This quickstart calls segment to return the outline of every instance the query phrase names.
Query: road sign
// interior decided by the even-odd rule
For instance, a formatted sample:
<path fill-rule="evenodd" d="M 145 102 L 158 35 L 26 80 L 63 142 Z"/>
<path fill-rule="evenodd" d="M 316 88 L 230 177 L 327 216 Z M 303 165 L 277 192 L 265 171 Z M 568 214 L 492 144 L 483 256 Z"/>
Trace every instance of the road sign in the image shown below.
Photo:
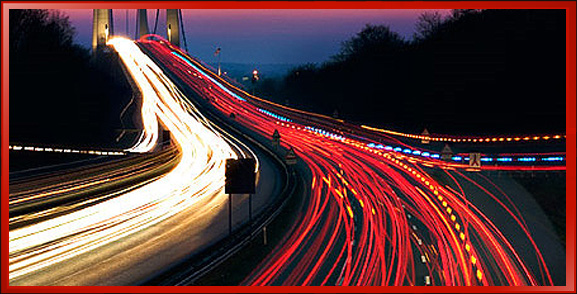
<path fill-rule="evenodd" d="M 240 159 L 227 159 L 225 167 L 225 194 L 255 194 L 255 182 L 256 176 L 255 167 L 256 163 L 254 158 L 244 158 Z"/>
<path fill-rule="evenodd" d="M 421 140 L 422 145 L 423 144 L 429 144 L 430 140 L 429 142 L 429 135 L 430 135 L 427 129 L 425 128 L 421 135 L 424 137 L 426 137 Z"/>
<path fill-rule="evenodd" d="M 441 152 L 441 159 L 447 161 L 452 159 L 453 153 L 452 149 L 450 148 L 448 144 L 445 144 L 445 145 Z"/>
<path fill-rule="evenodd" d="M 470 153 L 469 156 L 469 166 L 475 168 L 480 168 L 481 166 L 481 154 L 479 153 Z"/>
<path fill-rule="evenodd" d="M 285 156 L 285 161 L 287 165 L 295 165 L 297 162 L 297 158 L 293 148 L 291 147 L 287 152 Z"/>
<path fill-rule="evenodd" d="M 233 234 L 232 233 L 232 194 L 249 194 L 249 220 L 252 221 L 252 196 L 255 192 L 255 185 L 256 173 L 255 168 L 256 162 L 254 158 L 250 158 L 234 159 L 230 158 L 226 160 L 225 169 L 225 193 L 229 195 L 229 235 Z"/>
<path fill-rule="evenodd" d="M 281 137 L 277 129 L 276 131 L 276 128 L 272 136 L 272 143 L 273 147 L 276 147 L 280 145 L 280 139 Z"/>

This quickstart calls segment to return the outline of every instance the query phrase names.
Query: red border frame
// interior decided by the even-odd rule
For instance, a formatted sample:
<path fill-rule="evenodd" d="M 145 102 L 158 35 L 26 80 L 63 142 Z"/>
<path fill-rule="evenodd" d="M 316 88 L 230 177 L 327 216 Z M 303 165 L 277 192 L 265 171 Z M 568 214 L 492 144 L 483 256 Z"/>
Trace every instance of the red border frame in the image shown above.
<path fill-rule="evenodd" d="M 332 1 L 310 2 L 297 2 L 279 1 L 275 2 L 241 1 L 231 1 L 213 2 L 208 1 L 190 2 L 105 2 L 101 1 L 79 2 L 61 2 L 10 1 L 2 3 L 2 59 L 1 140 L 1 229 L 1 293 L 66 293 L 75 292 L 98 293 L 151 293 L 160 292 L 183 293 L 197 292 L 226 293 L 281 293 L 285 292 L 302 293 L 318 292 L 323 293 L 348 293 L 352 292 L 365 293 L 400 292 L 449 292 L 453 293 L 506 292 L 514 293 L 521 292 L 575 292 L 575 279 L 576 179 L 576 43 L 576 3 L 572 1 L 505 1 L 501 2 L 489 1 L 452 2 L 448 1 L 428 2 L 340 2 Z M 8 156 L 9 134 L 9 115 L 8 82 L 9 78 L 8 53 L 8 10 L 17 8 L 70 9 L 93 9 L 97 8 L 116 9 L 140 8 L 159 9 L 173 8 L 204 9 L 389 9 L 566 9 L 566 147 L 567 157 L 566 208 L 566 286 L 510 287 L 448 287 L 444 286 L 434 287 L 376 287 L 372 286 L 350 287 L 326 286 L 327 287 L 296 286 L 261 287 L 245 286 L 204 286 L 180 287 L 107 286 L 98 287 L 82 286 L 67 287 L 61 286 L 8 286 L 8 208 L 9 160 Z"/>

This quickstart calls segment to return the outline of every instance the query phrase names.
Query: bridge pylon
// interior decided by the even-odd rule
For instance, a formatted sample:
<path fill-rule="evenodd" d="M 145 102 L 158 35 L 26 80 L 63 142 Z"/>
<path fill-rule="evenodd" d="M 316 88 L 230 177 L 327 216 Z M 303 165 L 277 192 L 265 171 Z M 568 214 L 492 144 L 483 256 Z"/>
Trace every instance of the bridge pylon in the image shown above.
<path fill-rule="evenodd" d="M 180 48 L 180 24 L 179 9 L 167 9 L 166 16 L 166 20 L 167 38 L 170 43 Z"/>
<path fill-rule="evenodd" d="M 99 50 L 106 47 L 107 40 L 114 34 L 113 26 L 113 22 L 112 9 L 93 9 L 93 30 L 92 49 L 93 55 Z"/>
<path fill-rule="evenodd" d="M 149 30 L 147 18 L 147 10 L 145 9 L 138 9 L 138 14 L 139 34 L 139 38 L 147 34 L 149 34 Z"/>

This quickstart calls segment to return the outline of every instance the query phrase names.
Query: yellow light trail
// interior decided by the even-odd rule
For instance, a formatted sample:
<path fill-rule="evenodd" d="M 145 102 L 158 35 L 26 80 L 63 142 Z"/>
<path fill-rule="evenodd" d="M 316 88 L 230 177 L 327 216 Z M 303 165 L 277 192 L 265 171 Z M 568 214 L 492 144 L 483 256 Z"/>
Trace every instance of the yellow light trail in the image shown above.
<path fill-rule="evenodd" d="M 476 137 L 468 136 L 470 137 L 461 136 L 463 137 L 441 135 L 437 136 L 423 135 L 418 135 L 406 133 L 399 132 L 390 130 L 367 126 L 368 125 L 361 125 L 361 128 L 373 131 L 387 134 L 397 136 L 419 140 L 423 140 L 443 142 L 459 142 L 468 143 L 497 142 L 508 142 L 524 140 L 525 141 L 533 140 L 533 141 L 554 139 L 558 140 L 559 139 L 566 138 L 566 134 L 554 134 L 539 136 L 532 135 L 523 137 L 523 138 L 513 136 L 481 137 Z"/>
<path fill-rule="evenodd" d="M 203 199 L 217 198 L 221 201 L 226 200 L 223 190 L 226 158 L 238 158 L 234 150 L 242 150 L 237 145 L 221 136 L 169 80 L 158 66 L 151 61 L 132 41 L 122 38 L 113 38 L 108 42 L 117 52 L 134 80 L 138 85 L 143 95 L 142 117 L 145 131 L 136 145 L 125 151 L 136 152 L 146 152 L 154 149 L 158 136 L 158 119 L 169 130 L 181 154 L 181 159 L 175 168 L 157 180 L 118 196 L 86 208 L 9 231 L 9 280 L 14 279 L 97 248 L 163 221 Z M 236 151 L 242 156 L 250 156 L 256 158 L 252 152 Z"/>

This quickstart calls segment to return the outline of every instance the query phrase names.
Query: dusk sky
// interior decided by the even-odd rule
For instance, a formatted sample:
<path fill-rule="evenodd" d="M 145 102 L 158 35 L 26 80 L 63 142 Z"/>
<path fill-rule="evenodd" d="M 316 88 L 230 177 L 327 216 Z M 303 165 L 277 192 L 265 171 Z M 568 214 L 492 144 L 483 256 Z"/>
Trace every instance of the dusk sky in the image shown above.
<path fill-rule="evenodd" d="M 312 62 L 321 63 L 339 51 L 341 42 L 348 39 L 358 32 L 368 23 L 387 25 L 407 39 L 412 37 L 418 16 L 426 10 L 403 9 L 365 9 L 361 10 L 341 9 L 317 9 L 313 10 L 297 9 L 186 9 L 182 10 L 189 53 L 207 62 L 215 62 L 214 52 L 217 47 L 221 47 L 221 61 L 225 62 L 266 64 L 267 63 L 281 63 L 298 64 Z M 68 15 L 73 26 L 77 27 L 77 41 L 87 47 L 91 46 L 92 10 L 84 9 L 68 9 L 62 11 Z M 115 34 L 127 35 L 126 13 L 128 12 L 128 33 L 134 38 L 136 13 L 136 9 L 113 9 Z M 165 10 L 160 10 L 157 33 L 165 36 Z M 148 19 L 150 30 L 154 29 L 156 10 L 150 9 Z M 447 14 L 449 10 L 438 10 L 443 14 Z"/>

